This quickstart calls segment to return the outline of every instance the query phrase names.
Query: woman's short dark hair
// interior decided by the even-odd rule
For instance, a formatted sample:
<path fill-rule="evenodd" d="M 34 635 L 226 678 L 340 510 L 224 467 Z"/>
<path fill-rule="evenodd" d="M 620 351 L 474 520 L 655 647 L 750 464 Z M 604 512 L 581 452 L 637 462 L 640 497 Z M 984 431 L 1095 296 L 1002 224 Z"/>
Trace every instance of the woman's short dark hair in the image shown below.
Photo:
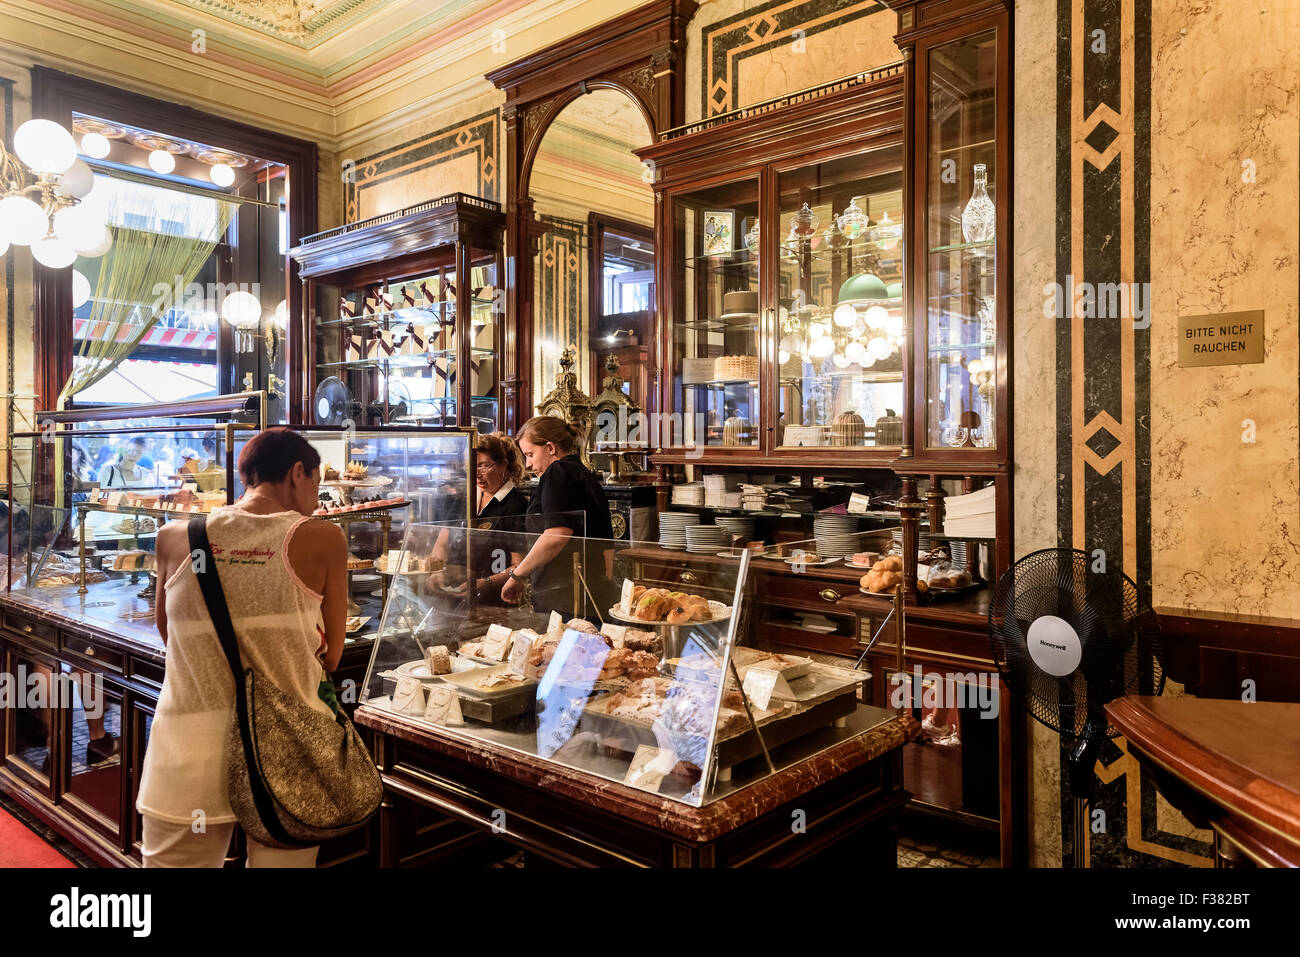
<path fill-rule="evenodd" d="M 239 456 L 238 469 L 241 478 L 247 487 L 252 488 L 260 484 L 280 482 L 290 473 L 296 463 L 301 462 L 305 472 L 310 473 L 320 466 L 320 455 L 299 433 L 283 427 L 273 427 L 258 433 L 245 445 Z"/>
<path fill-rule="evenodd" d="M 136 434 L 129 437 L 127 444 L 129 446 L 135 446 L 137 445 L 143 448 L 147 448 L 148 441 L 145 435 L 141 434 Z"/>

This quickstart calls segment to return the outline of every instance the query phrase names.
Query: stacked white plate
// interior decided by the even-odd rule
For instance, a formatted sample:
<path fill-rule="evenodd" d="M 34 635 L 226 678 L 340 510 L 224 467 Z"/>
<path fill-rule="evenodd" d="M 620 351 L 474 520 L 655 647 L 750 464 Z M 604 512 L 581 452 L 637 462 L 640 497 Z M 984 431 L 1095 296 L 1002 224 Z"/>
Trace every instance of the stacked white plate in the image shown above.
<path fill-rule="evenodd" d="M 660 543 L 661 547 L 680 549 L 685 548 L 687 544 L 685 529 L 689 526 L 699 525 L 699 516 L 693 513 L 665 511 L 659 513 L 658 517 L 660 536 Z"/>
<path fill-rule="evenodd" d="M 932 548 L 931 536 L 930 532 L 918 531 L 918 550 L 924 552 L 928 551 Z M 901 528 L 892 530 L 893 543 L 901 550 L 903 533 Z"/>
<path fill-rule="evenodd" d="M 693 524 L 685 526 L 686 548 L 687 552 L 702 554 L 716 554 L 729 545 L 728 532 L 726 528 L 716 525 Z"/>
<path fill-rule="evenodd" d="M 859 545 L 858 520 L 856 516 L 843 515 L 833 514 L 819 514 L 814 517 L 814 531 L 818 556 L 824 559 L 839 559 L 863 550 Z"/>
<path fill-rule="evenodd" d="M 755 522 L 753 518 L 738 516 L 716 516 L 715 523 L 726 530 L 729 536 L 740 536 L 747 542 L 754 540 L 755 530 Z"/>
<path fill-rule="evenodd" d="M 963 568 L 967 568 L 967 543 L 963 541 L 950 541 L 948 544 L 953 564 Z"/>

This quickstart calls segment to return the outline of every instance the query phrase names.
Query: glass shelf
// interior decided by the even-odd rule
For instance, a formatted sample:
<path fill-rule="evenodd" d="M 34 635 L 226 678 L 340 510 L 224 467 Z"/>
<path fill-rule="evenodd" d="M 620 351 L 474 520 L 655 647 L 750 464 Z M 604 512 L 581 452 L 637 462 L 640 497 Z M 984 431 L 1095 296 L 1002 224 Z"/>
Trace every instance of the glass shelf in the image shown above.
<path fill-rule="evenodd" d="M 781 383 L 788 384 L 826 379 L 848 378 L 866 382 L 903 382 L 903 374 L 901 370 L 894 372 L 846 371 L 805 376 L 781 376 Z"/>
<path fill-rule="evenodd" d="M 749 332 L 758 332 L 758 314 L 747 314 L 742 320 L 739 315 L 729 316 L 722 316 L 715 318 L 687 321 L 678 324 L 681 328 L 696 329 L 702 329 L 708 331 L 733 330 L 741 330 Z"/>
<path fill-rule="evenodd" d="M 995 343 L 991 341 L 983 341 L 976 343 L 955 344 L 946 346 L 932 346 L 929 350 L 929 355 L 934 356 L 941 356 L 953 351 L 963 351 L 970 350 L 991 351 L 995 348 Z"/>
<path fill-rule="evenodd" d="M 758 386 L 758 380 L 711 380 L 707 382 L 697 383 L 684 383 L 686 387 L 709 388 L 723 388 L 733 385 L 747 384 L 754 387 Z"/>
<path fill-rule="evenodd" d="M 961 243 L 932 247 L 929 251 L 931 255 L 955 251 L 969 250 L 989 248 L 995 244 L 995 240 L 986 241 L 971 243 Z"/>
<path fill-rule="evenodd" d="M 743 248 L 685 257 L 682 261 L 687 263 L 702 260 L 709 260 L 722 259 L 742 253 L 752 257 L 757 255 L 746 248 Z M 757 265 L 757 258 L 733 262 L 726 264 L 733 266 Z"/>

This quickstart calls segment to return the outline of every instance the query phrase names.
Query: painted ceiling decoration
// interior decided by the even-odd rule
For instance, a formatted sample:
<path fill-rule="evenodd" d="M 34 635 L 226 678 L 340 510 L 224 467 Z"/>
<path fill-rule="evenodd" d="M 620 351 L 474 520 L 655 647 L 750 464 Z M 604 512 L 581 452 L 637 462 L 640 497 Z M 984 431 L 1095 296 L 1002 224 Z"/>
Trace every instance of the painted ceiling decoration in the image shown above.
<path fill-rule="evenodd" d="M 178 4 L 210 14 L 281 40 L 309 48 L 336 35 L 343 30 L 391 5 L 391 0 L 174 0 Z"/>

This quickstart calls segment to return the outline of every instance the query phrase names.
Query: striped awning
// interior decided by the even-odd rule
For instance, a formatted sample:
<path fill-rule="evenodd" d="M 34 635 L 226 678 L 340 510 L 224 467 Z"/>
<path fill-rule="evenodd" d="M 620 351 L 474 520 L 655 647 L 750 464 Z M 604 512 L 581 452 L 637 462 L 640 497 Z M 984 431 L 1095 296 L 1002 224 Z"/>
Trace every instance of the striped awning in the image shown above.
<path fill-rule="evenodd" d="M 217 346 L 216 333 L 208 330 L 178 329 L 155 325 L 141 341 L 141 345 L 197 350 L 215 350 Z M 106 321 L 91 322 L 87 319 L 74 318 L 74 339 L 80 340 L 102 341 L 107 338 L 110 323 Z M 124 323 L 117 328 L 115 342 L 129 341 L 134 330 L 130 324 Z"/>

